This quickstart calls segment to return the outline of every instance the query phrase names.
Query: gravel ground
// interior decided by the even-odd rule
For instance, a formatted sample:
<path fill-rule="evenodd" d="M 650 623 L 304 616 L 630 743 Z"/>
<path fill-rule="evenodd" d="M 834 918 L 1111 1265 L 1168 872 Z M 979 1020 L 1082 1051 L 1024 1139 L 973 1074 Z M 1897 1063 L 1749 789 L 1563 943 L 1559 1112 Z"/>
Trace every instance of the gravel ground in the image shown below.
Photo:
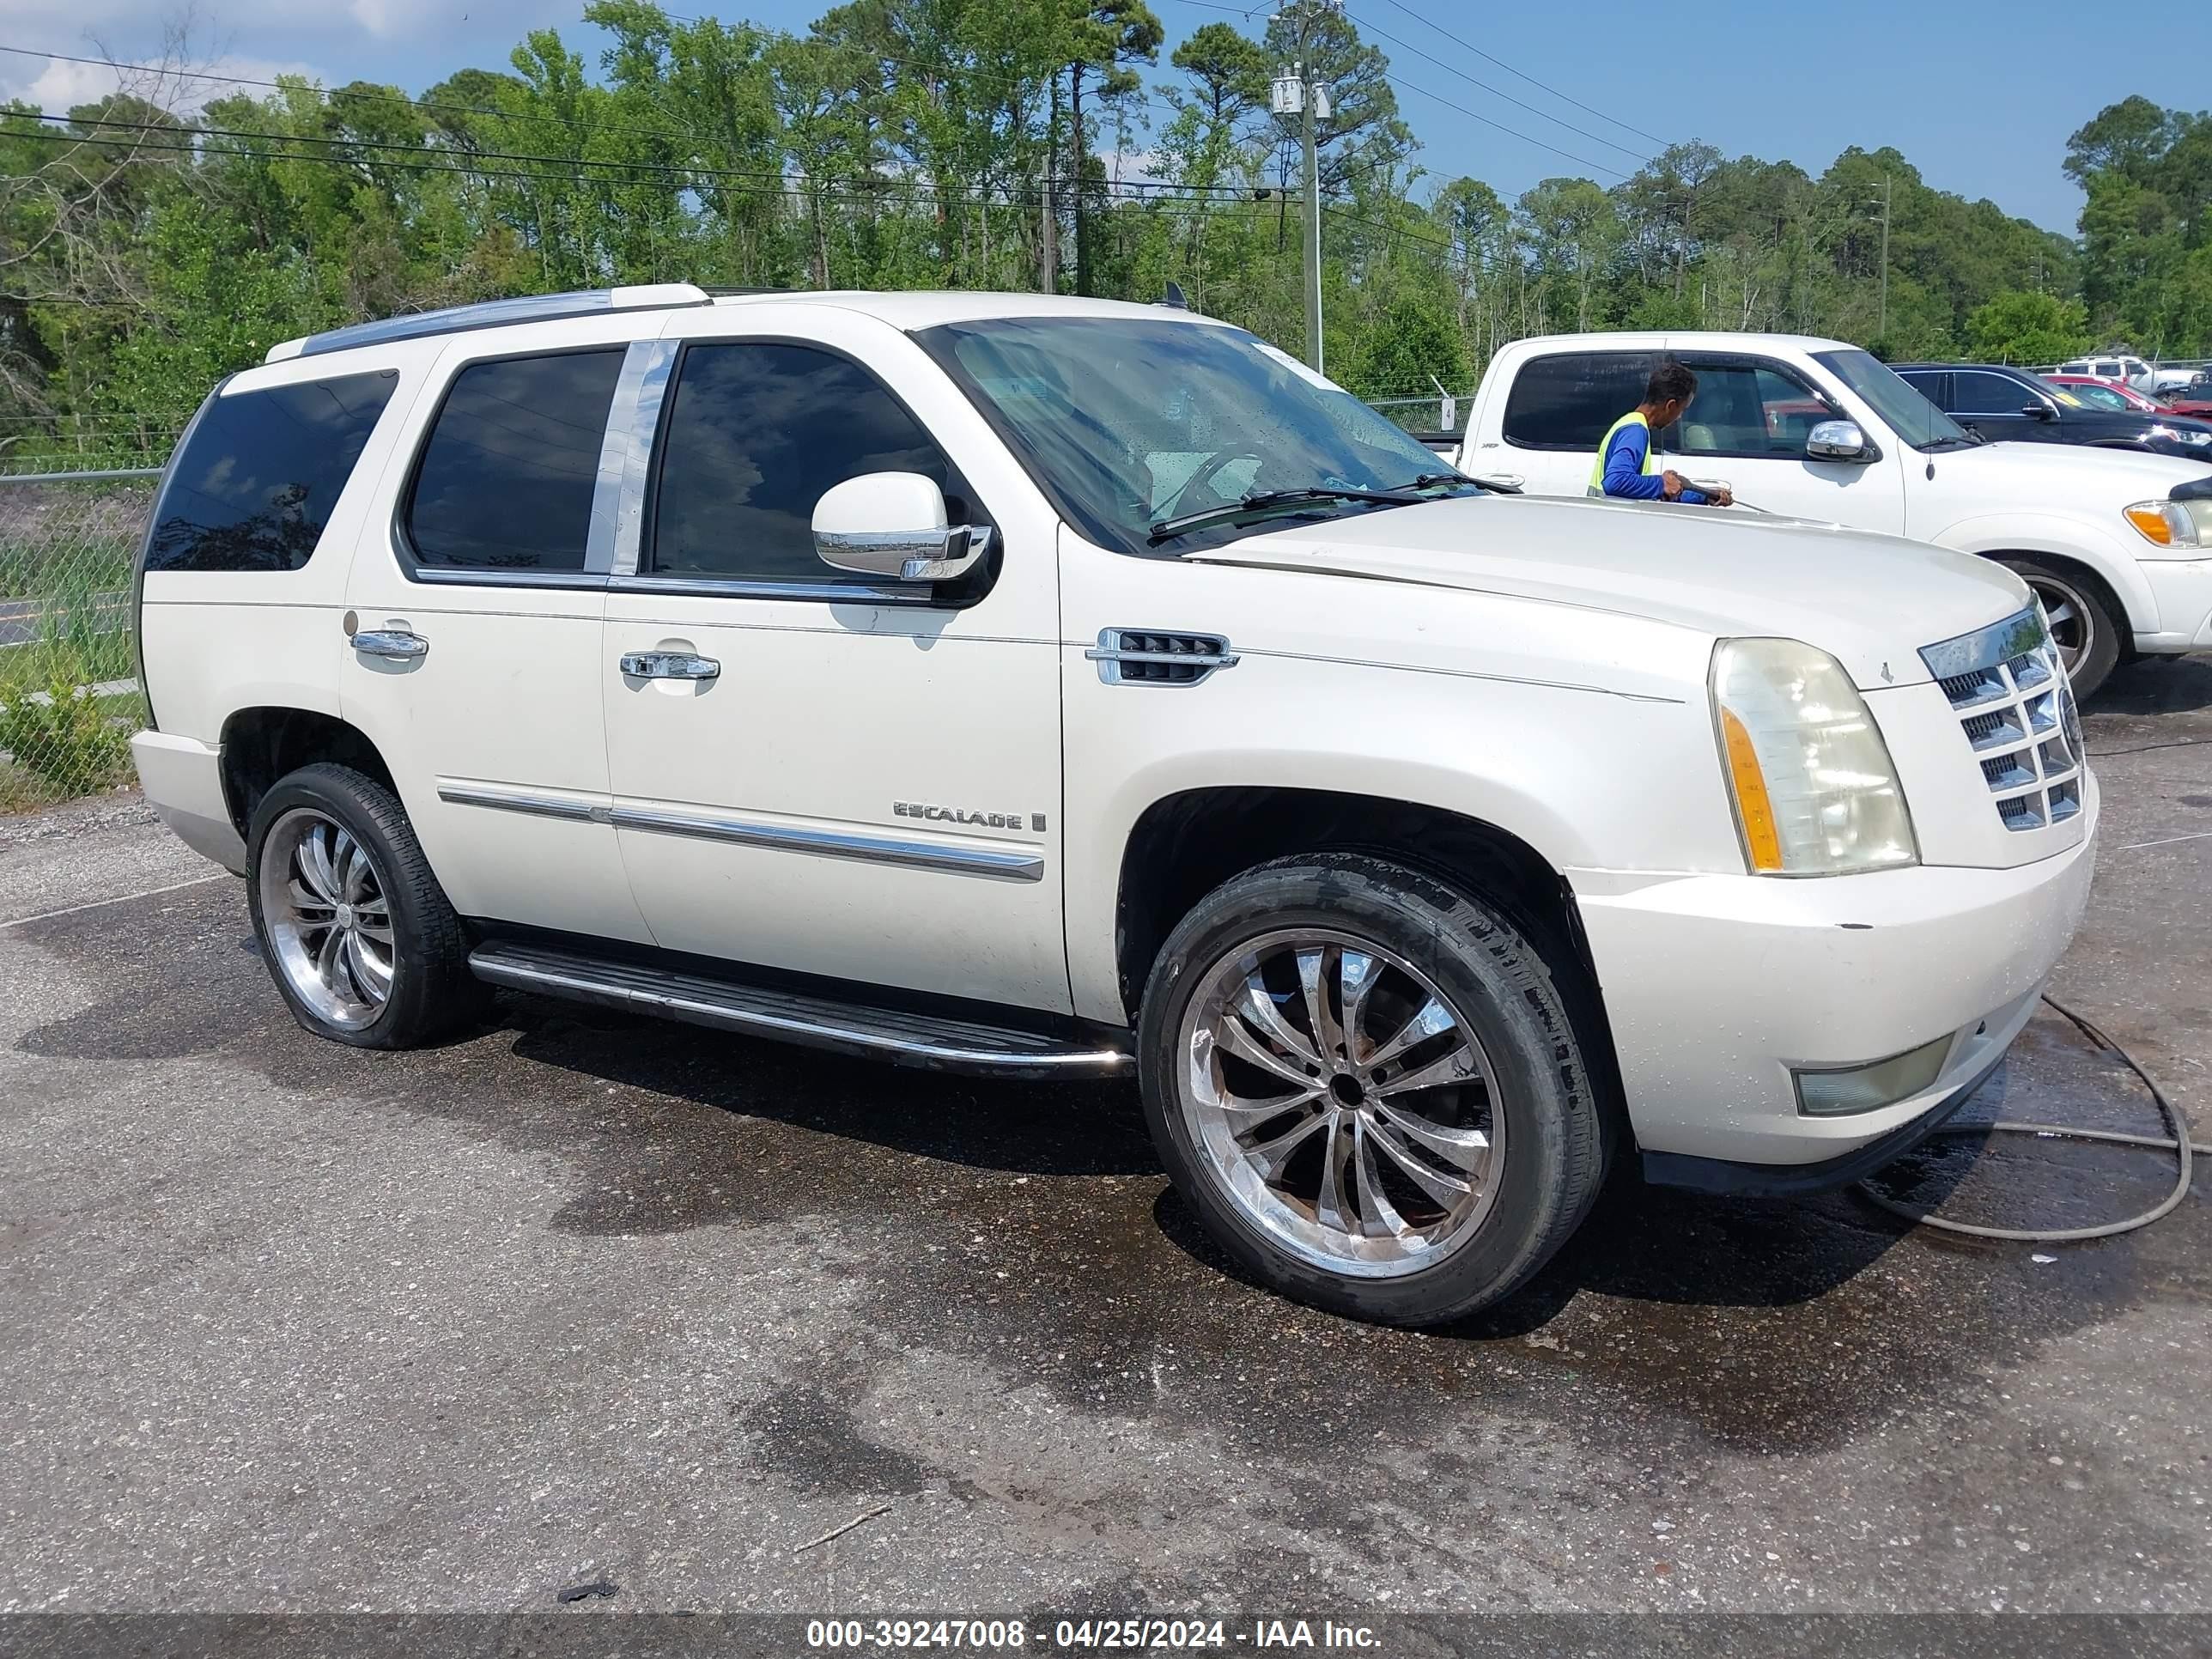
<path fill-rule="evenodd" d="M 1157 1611 L 2203 1611 L 2212 1598 L 2209 1219 L 2199 1197 L 2153 1230 L 2102 1244 L 2035 1249 L 1914 1233 L 1848 1195 L 1785 1205 L 1625 1192 L 1533 1286 L 1474 1329 L 1419 1336 L 1309 1313 L 1237 1281 L 1166 1190 L 1128 1091 L 940 1079 L 523 1000 L 503 1002 L 496 1030 L 429 1054 L 372 1057 L 309 1039 L 285 1015 L 251 946 L 242 889 L 172 842 L 132 798 L 116 797 L 0 826 L 0 1611 L 550 1610 L 565 1586 L 615 1585 L 603 1608 L 1075 1616 Z M 2212 662 L 2125 670 L 2087 720 L 2107 802 L 2096 898 L 2054 989 L 2129 1045 L 2212 1139 Z M 1896 1179 L 1967 1217 L 2069 1225 L 2147 1208 L 2172 1182 L 2156 1155 L 2011 1139 L 1916 1158 Z M 2157 1131 L 2156 1112 L 2116 1060 L 2041 1015 L 1975 1110 Z"/>

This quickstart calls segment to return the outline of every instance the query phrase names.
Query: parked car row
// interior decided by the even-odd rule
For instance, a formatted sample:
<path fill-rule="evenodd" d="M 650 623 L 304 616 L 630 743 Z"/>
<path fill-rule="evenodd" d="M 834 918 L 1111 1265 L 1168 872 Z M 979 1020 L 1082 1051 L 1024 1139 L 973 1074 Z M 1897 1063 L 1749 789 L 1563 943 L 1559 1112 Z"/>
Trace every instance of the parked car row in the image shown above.
<path fill-rule="evenodd" d="M 170 462 L 140 566 L 147 729 L 132 744 L 149 800 L 185 840 L 238 873 L 276 988 L 307 1030 L 367 1049 L 416 1046 L 469 1025 L 495 985 L 926 1066 L 1044 1078 L 1135 1076 L 1158 1152 L 1189 1212 L 1246 1270 L 1290 1294 L 1367 1318 L 1421 1324 L 1464 1317 L 1521 1285 L 1577 1230 L 1615 1163 L 1704 1191 L 1810 1192 L 1857 1178 L 1924 1138 L 2002 1061 L 2087 904 L 2100 807 L 2067 670 L 2094 682 L 2119 652 L 2212 645 L 2212 507 L 2195 466 L 2160 455 L 1979 443 L 1865 351 L 1826 340 L 1652 335 L 1523 342 L 1499 355 L 1479 392 L 1463 462 L 1527 488 L 1477 483 L 1275 347 L 1188 311 L 1028 295 L 720 295 L 668 284 L 463 308 L 288 342 L 211 392 Z M 1783 515 L 1579 498 L 1599 440 L 1668 349 L 1696 366 L 1704 386 L 1670 453 Z"/>
<path fill-rule="evenodd" d="M 2050 383 L 2027 370 L 1994 365 L 1912 363 L 1895 365 L 1899 375 L 1969 431 L 1987 439 L 2126 447 L 2212 464 L 2212 424 L 2172 415 L 2151 401 L 2148 411 L 2126 406 L 2116 409 Z M 2112 396 L 2122 390 L 2114 383 Z"/>

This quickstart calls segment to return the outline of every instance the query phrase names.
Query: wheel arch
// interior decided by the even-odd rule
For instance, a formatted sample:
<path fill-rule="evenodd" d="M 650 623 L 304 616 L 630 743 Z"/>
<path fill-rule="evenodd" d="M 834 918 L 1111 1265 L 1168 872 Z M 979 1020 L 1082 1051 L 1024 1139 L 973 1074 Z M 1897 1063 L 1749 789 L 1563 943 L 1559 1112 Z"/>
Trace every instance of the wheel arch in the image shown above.
<path fill-rule="evenodd" d="M 222 776 L 225 803 L 241 838 L 247 835 L 255 810 L 270 787 L 289 773 L 315 762 L 332 762 L 360 771 L 397 793 L 392 771 L 374 743 L 357 727 L 331 713 L 294 706 L 260 705 L 236 709 L 225 719 L 221 733 Z"/>
<path fill-rule="evenodd" d="M 1160 797 L 1140 813 L 1124 843 L 1115 901 L 1116 969 L 1123 1005 L 1134 1014 L 1154 963 L 1176 925 L 1207 892 L 1243 871 L 1282 857 L 1327 852 L 1361 852 L 1399 865 L 1493 906 L 1531 942 L 1546 961 L 1587 1044 L 1586 1064 L 1625 1136 L 1628 1132 L 1613 1043 L 1598 975 L 1571 887 L 1561 870 L 1528 841 L 1496 823 L 1449 809 L 1361 793 L 1291 787 L 1221 785 L 1187 788 Z"/>

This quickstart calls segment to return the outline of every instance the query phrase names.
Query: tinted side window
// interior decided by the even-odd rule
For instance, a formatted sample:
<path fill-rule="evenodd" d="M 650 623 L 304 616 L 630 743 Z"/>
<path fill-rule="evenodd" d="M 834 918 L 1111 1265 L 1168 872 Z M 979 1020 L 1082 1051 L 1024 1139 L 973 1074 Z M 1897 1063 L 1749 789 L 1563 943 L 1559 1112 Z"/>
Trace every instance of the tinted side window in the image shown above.
<path fill-rule="evenodd" d="M 1595 451 L 1610 426 L 1640 404 L 1656 358 L 1652 353 L 1565 353 L 1534 358 L 1522 367 L 1510 387 L 1503 419 L 1504 435 L 1509 443 L 1532 449 Z"/>
<path fill-rule="evenodd" d="M 1946 372 L 1932 370 L 1899 370 L 1899 375 L 1917 392 L 1920 392 L 1940 409 L 1948 409 L 1947 380 Z"/>
<path fill-rule="evenodd" d="M 2035 399 L 2035 395 L 2027 388 L 2005 376 L 1968 371 L 1954 371 L 1952 406 L 1956 414 L 1992 416 L 2017 414 Z"/>
<path fill-rule="evenodd" d="M 831 352 L 790 343 L 693 343 L 684 354 L 669 412 L 655 501 L 652 551 L 644 568 L 655 573 L 754 580 L 868 583 L 872 577 L 836 570 L 817 559 L 811 532 L 813 510 L 823 493 L 846 479 L 884 470 L 918 472 L 936 481 L 945 495 L 951 523 L 973 521 L 967 489 L 934 441 L 866 369 Z"/>
<path fill-rule="evenodd" d="M 1793 378 L 1768 365 L 1738 363 L 1708 364 L 1689 362 L 1698 378 L 1698 390 L 1687 413 L 1667 435 L 1666 447 L 1684 454 L 1802 457 L 1813 426 L 1835 415 L 1826 403 Z"/>
<path fill-rule="evenodd" d="M 416 558 L 428 566 L 574 572 L 583 568 L 605 426 L 626 349 L 614 349 L 474 363 L 455 376 L 423 447 L 406 517 L 408 534 Z"/>
<path fill-rule="evenodd" d="M 371 433 L 398 383 L 396 372 L 384 371 L 218 396 L 199 418 L 157 505 L 146 563 L 149 570 L 292 571 L 306 565 Z"/>

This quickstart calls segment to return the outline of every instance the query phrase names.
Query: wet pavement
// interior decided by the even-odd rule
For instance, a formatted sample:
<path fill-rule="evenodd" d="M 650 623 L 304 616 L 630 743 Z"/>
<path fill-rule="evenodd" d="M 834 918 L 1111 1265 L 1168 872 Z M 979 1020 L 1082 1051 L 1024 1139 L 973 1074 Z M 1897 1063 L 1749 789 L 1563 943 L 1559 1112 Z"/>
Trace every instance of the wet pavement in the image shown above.
<path fill-rule="evenodd" d="M 2205 1200 L 2128 1238 L 2045 1249 L 1913 1231 L 1851 1195 L 1766 1204 L 1623 1189 L 1531 1287 L 1472 1328 L 1419 1335 L 1364 1328 L 1292 1306 L 1238 1280 L 1166 1189 L 1129 1091 L 943 1079 L 517 998 L 485 1035 L 425 1054 L 369 1056 L 311 1040 L 287 1018 L 252 948 L 241 889 L 173 846 L 125 799 L 0 829 L 0 1609 L 551 1609 L 563 1587 L 604 1580 L 621 1608 L 1084 1614 L 1287 1609 L 2201 1610 L 2212 1597 L 2212 1305 Z M 2212 1139 L 2212 662 L 2124 670 L 2087 717 L 2107 811 L 2093 909 L 2053 992 L 2125 1043 Z M 2148 1209 L 2172 1185 L 2170 1158 L 2007 1137 L 1917 1153 L 1884 1182 L 1999 1225 L 2081 1225 Z M 2046 1010 L 1972 1109 L 1981 1115 L 2160 1132 L 2156 1110 L 2122 1064 Z"/>

